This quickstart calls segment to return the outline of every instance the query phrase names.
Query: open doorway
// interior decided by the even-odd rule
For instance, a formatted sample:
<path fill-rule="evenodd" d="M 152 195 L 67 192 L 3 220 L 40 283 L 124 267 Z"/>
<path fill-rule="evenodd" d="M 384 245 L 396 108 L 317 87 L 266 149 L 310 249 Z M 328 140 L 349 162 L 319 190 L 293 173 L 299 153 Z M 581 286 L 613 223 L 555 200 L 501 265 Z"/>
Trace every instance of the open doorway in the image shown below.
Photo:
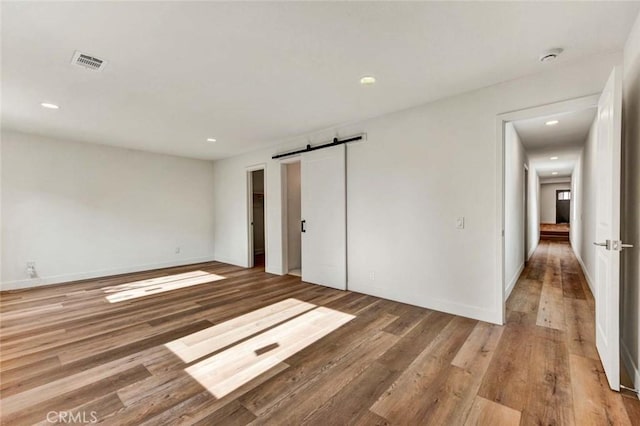
<path fill-rule="evenodd" d="M 621 85 L 620 68 L 614 68 L 601 94 L 498 115 L 498 140 L 501 145 L 500 157 L 503 174 L 501 216 L 504 226 L 499 262 L 502 270 L 503 321 L 515 312 L 529 313 L 537 326 L 568 331 L 587 325 L 593 331 L 580 336 L 599 357 L 611 389 L 620 390 L 619 310 L 620 270 L 620 207 Z M 538 222 L 541 226 L 546 220 L 555 227 L 571 224 L 569 241 L 541 241 L 534 254 L 535 258 L 521 271 L 511 249 L 520 249 L 522 234 L 516 224 L 524 216 L 517 211 L 522 195 L 518 180 L 524 175 L 521 165 L 523 159 L 528 163 L 531 177 L 536 175 L 540 196 L 536 205 L 541 208 L 544 188 L 551 194 L 552 215 L 539 211 Z M 578 316 L 571 312 L 579 306 L 585 314 Z M 523 304 L 522 299 L 528 297 L 531 303 Z M 561 183 L 566 188 L 552 188 Z M 531 204 L 536 201 L 530 196 Z"/>
<path fill-rule="evenodd" d="M 596 116 L 597 95 L 502 115 L 501 126 L 503 130 L 504 168 L 504 202 L 503 264 L 503 298 L 507 299 L 537 249 L 540 241 L 550 235 L 564 243 L 570 243 L 568 219 L 563 217 L 562 229 L 555 229 L 558 225 L 556 219 L 556 190 L 572 190 L 572 177 L 579 172 L 586 140 L 592 132 Z M 568 216 L 576 215 L 573 203 L 569 209 Z"/>
<path fill-rule="evenodd" d="M 570 241 L 570 214 L 573 209 L 571 197 L 572 176 L 567 177 L 553 179 L 550 183 L 547 179 L 542 179 L 541 190 L 541 207 L 540 230 L 540 239 L 545 240 Z"/>
<path fill-rule="evenodd" d="M 301 207 L 301 165 L 300 161 L 283 164 L 285 179 L 285 206 L 286 210 L 287 248 L 287 272 L 289 275 L 302 276 L 302 265 L 301 244 L 302 230 Z"/>
<path fill-rule="evenodd" d="M 570 210 L 571 190 L 556 190 L 556 224 L 570 224 Z"/>
<path fill-rule="evenodd" d="M 249 228 L 250 226 L 249 263 L 249 267 L 265 267 L 266 261 L 266 243 L 265 220 L 265 176 L 264 169 L 258 169 L 248 171 L 249 201 Z"/>

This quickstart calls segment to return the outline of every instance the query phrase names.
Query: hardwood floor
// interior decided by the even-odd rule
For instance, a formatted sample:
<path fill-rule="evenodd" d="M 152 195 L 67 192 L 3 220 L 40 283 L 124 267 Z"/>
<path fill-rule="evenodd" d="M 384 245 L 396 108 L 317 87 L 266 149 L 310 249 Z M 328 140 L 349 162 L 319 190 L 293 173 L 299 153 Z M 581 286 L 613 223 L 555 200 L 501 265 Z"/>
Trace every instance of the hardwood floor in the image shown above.
<path fill-rule="evenodd" d="M 298 277 L 269 275 L 259 268 L 244 269 L 215 262 L 1 294 L 1 360 L 0 364 L 2 424 L 45 424 L 59 414 L 64 420 L 94 420 L 106 424 L 177 424 L 224 425 L 246 424 L 459 425 L 622 425 L 639 424 L 640 400 L 610 391 L 594 346 L 594 301 L 568 243 L 543 241 L 521 276 L 507 304 L 508 324 L 498 326 L 351 292 L 342 292 L 301 282 Z M 203 283 L 208 273 L 225 279 Z"/>

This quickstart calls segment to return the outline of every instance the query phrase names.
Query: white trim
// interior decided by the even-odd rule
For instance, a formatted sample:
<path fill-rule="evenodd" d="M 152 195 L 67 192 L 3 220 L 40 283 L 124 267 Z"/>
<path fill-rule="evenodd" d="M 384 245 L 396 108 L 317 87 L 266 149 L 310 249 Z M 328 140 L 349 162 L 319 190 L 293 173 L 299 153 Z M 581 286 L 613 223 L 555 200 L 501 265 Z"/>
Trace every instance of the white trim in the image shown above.
<path fill-rule="evenodd" d="M 3 282 L 1 286 L 2 291 L 44 286 L 82 280 L 90 279 L 137 272 L 141 272 L 158 269 L 172 267 L 208 262 L 217 261 L 213 255 L 201 257 L 184 259 L 177 261 L 169 261 L 154 263 L 143 264 L 134 266 L 74 273 L 43 277 L 32 279 L 18 280 Z"/>
<path fill-rule="evenodd" d="M 634 362 L 629 350 L 626 345 L 622 338 L 620 339 L 621 357 L 623 362 L 626 368 L 628 373 L 632 375 L 633 384 L 635 389 L 638 389 L 640 386 L 640 371 Z M 640 394 L 637 394 L 637 395 L 640 400 Z"/>
<path fill-rule="evenodd" d="M 246 265 L 244 260 L 234 259 L 228 257 L 222 256 L 214 255 L 214 261 L 244 268 L 246 268 Z"/>
<path fill-rule="evenodd" d="M 448 300 L 436 299 L 428 297 L 422 297 L 418 293 L 412 298 L 399 298 L 393 288 L 378 286 L 372 287 L 370 282 L 362 284 L 351 281 L 349 283 L 349 291 L 361 293 L 385 299 L 399 302 L 455 315 L 495 324 L 502 325 L 502 318 L 499 317 L 499 313 L 493 309 L 485 309 L 470 305 L 453 302 Z"/>
<path fill-rule="evenodd" d="M 544 178 L 540 178 L 540 184 L 544 184 L 565 183 L 571 183 L 572 181 L 572 177 L 562 177 L 558 178 L 550 177 L 542 177 Z"/>
<path fill-rule="evenodd" d="M 495 273 L 498 278 L 496 296 L 495 311 L 499 313 L 500 319 L 499 324 L 505 325 L 506 313 L 505 282 L 505 182 L 505 146 L 504 133 L 506 121 L 498 115 L 496 118 L 496 132 L 497 136 L 496 157 L 497 170 L 496 175 L 496 209 L 497 239 L 496 268 Z"/>
<path fill-rule="evenodd" d="M 571 245 L 577 259 L 580 265 L 587 282 L 593 296 L 594 294 L 595 296 L 595 289 L 593 283 L 593 281 L 589 274 L 585 264 L 584 263 L 579 253 L 572 243 Z"/>
<path fill-rule="evenodd" d="M 281 201 L 280 199 L 281 207 L 281 245 L 282 249 L 281 258 L 281 270 L 282 274 L 288 273 L 289 269 L 288 221 L 288 171 L 287 164 L 292 163 L 288 161 L 281 161 L 279 164 L 281 181 Z M 298 161 L 300 160 L 299 156 L 296 156 Z"/>
<path fill-rule="evenodd" d="M 505 300 L 509 300 L 508 299 L 520 276 L 523 271 L 525 266 L 523 262 L 517 271 L 511 279 L 508 285 L 505 290 Z"/>
<path fill-rule="evenodd" d="M 261 170 L 265 170 L 266 168 L 266 163 L 261 163 L 257 164 L 249 166 L 246 167 L 247 172 L 251 172 Z"/>
<path fill-rule="evenodd" d="M 280 164 L 287 164 L 296 163 L 301 161 L 301 154 L 296 154 L 291 156 L 290 156 L 279 159 L 278 160 Z"/>
<path fill-rule="evenodd" d="M 287 168 L 289 164 L 300 163 L 303 157 L 299 154 L 279 159 L 279 163 L 281 178 L 281 227 L 282 247 L 281 264 L 282 266 L 281 275 L 289 274 L 289 248 L 288 243 L 289 239 L 288 234 L 288 170 Z"/>
<path fill-rule="evenodd" d="M 530 260 L 538 246 L 540 241 L 539 237 L 538 240 L 533 248 L 528 252 L 527 257 L 527 261 Z"/>
<path fill-rule="evenodd" d="M 503 113 L 497 116 L 503 121 L 508 122 L 526 119 L 572 111 L 578 111 L 590 108 L 597 107 L 600 93 L 590 95 L 573 99 L 522 109 Z"/>

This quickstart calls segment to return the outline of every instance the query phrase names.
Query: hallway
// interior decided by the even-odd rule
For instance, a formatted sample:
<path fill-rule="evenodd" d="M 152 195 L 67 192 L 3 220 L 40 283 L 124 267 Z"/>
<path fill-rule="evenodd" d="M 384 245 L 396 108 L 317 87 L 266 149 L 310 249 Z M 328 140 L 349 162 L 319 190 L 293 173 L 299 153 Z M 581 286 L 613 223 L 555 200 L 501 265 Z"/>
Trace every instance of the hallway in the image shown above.
<path fill-rule="evenodd" d="M 519 279 L 507 302 L 507 322 L 498 351 L 486 376 L 495 379 L 478 394 L 522 412 L 522 424 L 640 424 L 640 401 L 632 394 L 618 394 L 609 389 L 595 346 L 595 301 L 569 243 L 542 240 Z"/>

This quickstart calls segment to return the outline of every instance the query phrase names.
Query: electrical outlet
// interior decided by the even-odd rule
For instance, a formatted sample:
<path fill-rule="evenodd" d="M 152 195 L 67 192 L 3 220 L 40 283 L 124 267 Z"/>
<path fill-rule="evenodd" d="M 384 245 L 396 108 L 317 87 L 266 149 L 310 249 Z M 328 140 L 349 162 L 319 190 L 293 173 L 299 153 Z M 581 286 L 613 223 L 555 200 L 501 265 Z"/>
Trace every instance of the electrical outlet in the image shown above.
<path fill-rule="evenodd" d="M 176 254 L 180 254 L 181 252 L 181 247 L 177 247 L 176 246 L 175 251 Z"/>
<path fill-rule="evenodd" d="M 464 217 L 457 217 L 456 220 L 456 229 L 464 229 Z"/>
<path fill-rule="evenodd" d="M 26 264 L 26 271 L 29 278 L 37 278 L 36 263 L 33 261 L 28 261 Z"/>

